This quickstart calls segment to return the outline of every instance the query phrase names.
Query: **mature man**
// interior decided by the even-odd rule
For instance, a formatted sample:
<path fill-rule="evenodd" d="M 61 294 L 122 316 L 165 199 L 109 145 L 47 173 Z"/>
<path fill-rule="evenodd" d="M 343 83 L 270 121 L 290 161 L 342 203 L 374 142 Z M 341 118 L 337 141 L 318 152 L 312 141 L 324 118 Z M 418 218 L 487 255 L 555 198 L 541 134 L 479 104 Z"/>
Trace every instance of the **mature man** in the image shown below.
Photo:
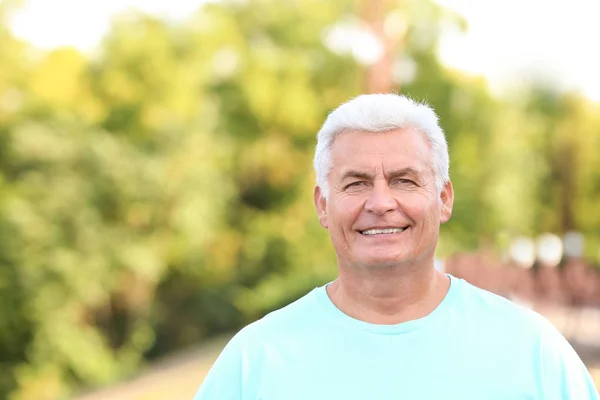
<path fill-rule="evenodd" d="M 537 314 L 435 269 L 434 256 L 440 225 L 450 219 L 454 195 L 448 172 L 449 158 L 445 137 L 433 109 L 396 94 L 362 95 L 342 105 L 330 114 L 319 133 L 314 163 L 317 177 L 314 199 L 320 224 L 328 230 L 337 256 L 339 275 L 337 279 L 243 329 L 226 346 L 198 391 L 195 400 L 270 400 L 459 399 L 464 400 L 499 399 L 598 399 L 597 392 L 585 367 L 568 343 L 551 324 Z"/>

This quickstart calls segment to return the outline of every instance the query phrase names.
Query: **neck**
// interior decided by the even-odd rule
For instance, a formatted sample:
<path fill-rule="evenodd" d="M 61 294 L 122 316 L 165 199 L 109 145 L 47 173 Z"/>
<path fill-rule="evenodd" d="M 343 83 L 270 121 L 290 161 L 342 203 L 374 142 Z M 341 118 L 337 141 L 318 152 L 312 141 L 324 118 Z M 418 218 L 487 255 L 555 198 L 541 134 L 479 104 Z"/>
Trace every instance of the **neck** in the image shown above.
<path fill-rule="evenodd" d="M 429 314 L 441 303 L 449 289 L 450 281 L 448 277 L 435 269 L 431 266 L 413 271 L 407 270 L 403 273 L 394 268 L 381 269 L 365 271 L 340 271 L 339 277 L 327 287 L 327 293 L 336 307 L 346 314 L 356 319 L 375 324 L 396 324 L 420 318 Z"/>

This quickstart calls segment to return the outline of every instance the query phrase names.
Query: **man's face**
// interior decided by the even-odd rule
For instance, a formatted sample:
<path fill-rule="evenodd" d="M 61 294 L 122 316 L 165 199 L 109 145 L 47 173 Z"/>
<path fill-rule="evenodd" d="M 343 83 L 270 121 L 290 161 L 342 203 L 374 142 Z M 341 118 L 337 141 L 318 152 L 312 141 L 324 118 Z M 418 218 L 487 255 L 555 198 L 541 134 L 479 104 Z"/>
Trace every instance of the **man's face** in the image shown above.
<path fill-rule="evenodd" d="M 437 193 L 433 168 L 430 161 L 430 147 L 424 135 L 415 129 L 407 128 L 388 132 L 376 133 L 355 131 L 343 133 L 336 138 L 332 148 L 332 168 L 328 177 L 330 189 L 329 199 L 322 198 L 320 188 L 315 188 L 315 203 L 321 225 L 328 230 L 337 255 L 339 266 L 346 268 L 372 268 L 405 265 L 414 266 L 433 262 L 434 251 L 437 243 L 440 223 L 446 222 L 450 218 L 453 201 L 453 192 L 450 182 L 445 186 L 441 194 Z"/>

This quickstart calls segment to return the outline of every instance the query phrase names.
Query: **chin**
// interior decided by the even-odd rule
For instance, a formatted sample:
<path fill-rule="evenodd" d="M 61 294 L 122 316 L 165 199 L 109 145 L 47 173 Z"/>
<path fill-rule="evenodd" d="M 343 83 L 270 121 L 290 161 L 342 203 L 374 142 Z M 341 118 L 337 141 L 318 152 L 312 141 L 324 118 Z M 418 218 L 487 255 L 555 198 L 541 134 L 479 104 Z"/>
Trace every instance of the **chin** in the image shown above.
<path fill-rule="evenodd" d="M 365 260 L 362 264 L 365 268 L 372 269 L 389 269 L 402 266 L 402 265 L 406 264 L 407 260 L 403 258 L 379 258 L 377 259 Z"/>

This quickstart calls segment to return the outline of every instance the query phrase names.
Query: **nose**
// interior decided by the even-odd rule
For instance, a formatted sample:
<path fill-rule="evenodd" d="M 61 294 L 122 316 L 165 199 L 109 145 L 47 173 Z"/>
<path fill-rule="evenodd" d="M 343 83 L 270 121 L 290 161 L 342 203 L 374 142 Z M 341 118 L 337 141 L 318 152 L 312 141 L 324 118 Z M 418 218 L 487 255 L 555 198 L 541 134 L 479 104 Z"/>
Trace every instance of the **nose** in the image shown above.
<path fill-rule="evenodd" d="M 378 215 L 383 215 L 396 209 L 398 205 L 397 201 L 387 183 L 375 183 L 370 194 L 365 203 L 365 210 Z"/>

